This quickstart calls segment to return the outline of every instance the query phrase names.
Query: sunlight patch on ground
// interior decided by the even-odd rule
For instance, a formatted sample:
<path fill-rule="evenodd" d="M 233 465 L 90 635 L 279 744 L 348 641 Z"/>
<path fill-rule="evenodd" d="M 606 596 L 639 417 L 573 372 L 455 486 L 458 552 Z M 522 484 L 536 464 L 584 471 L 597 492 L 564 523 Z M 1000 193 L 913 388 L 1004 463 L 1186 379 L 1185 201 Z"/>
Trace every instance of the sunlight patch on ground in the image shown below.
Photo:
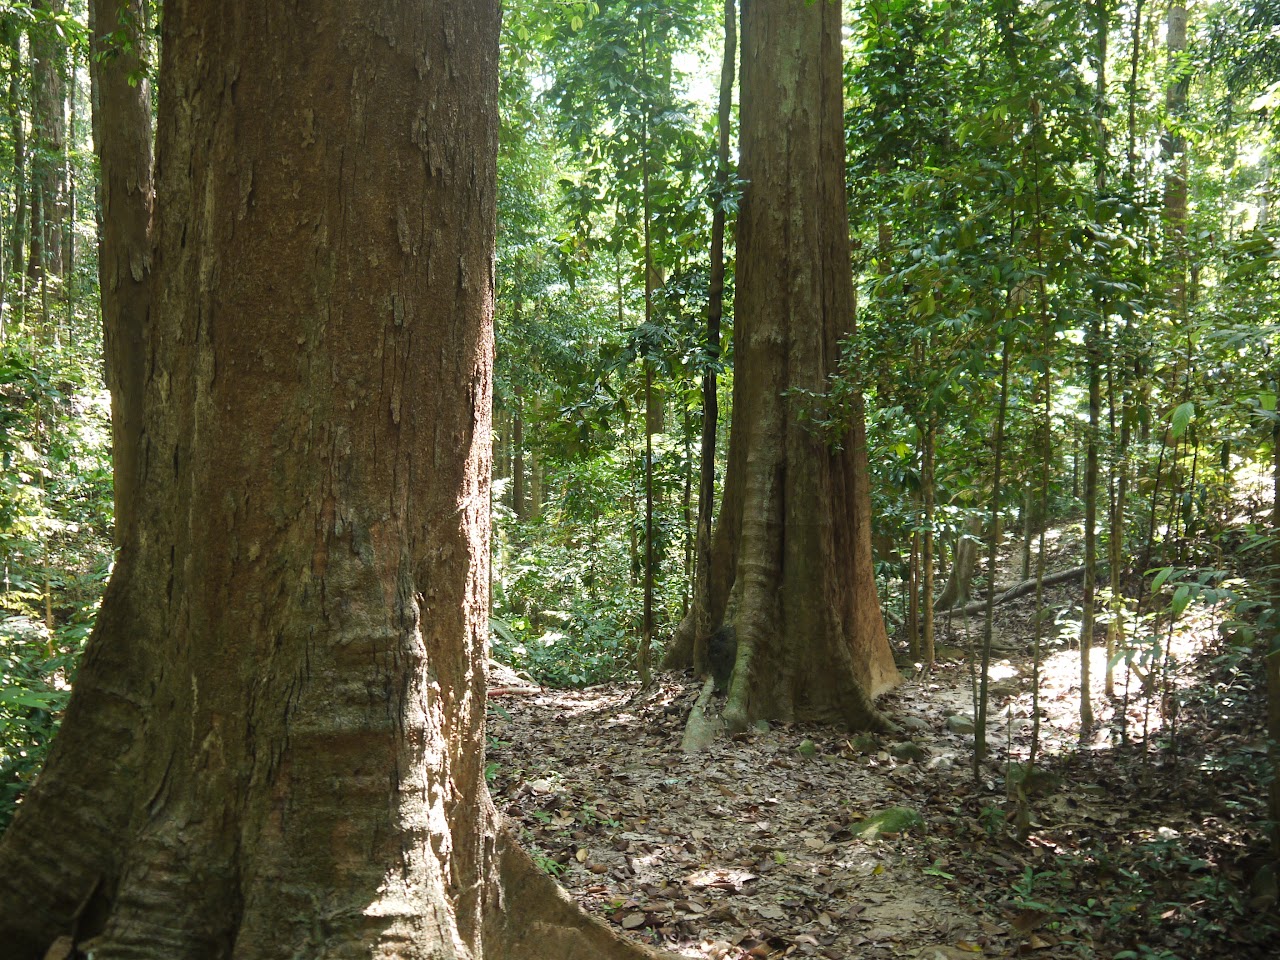
<path fill-rule="evenodd" d="M 1181 694 L 1194 680 L 1186 669 L 1196 655 L 1216 640 L 1225 613 L 1219 608 L 1192 607 L 1177 621 L 1171 634 L 1167 624 L 1159 624 L 1155 635 L 1148 629 L 1138 635 L 1137 643 L 1143 647 L 1132 668 L 1124 661 L 1115 664 L 1113 699 L 1104 695 L 1107 664 L 1105 627 L 1100 631 L 1090 652 L 1090 689 L 1096 725 L 1092 734 L 1082 740 L 1079 729 L 1081 655 L 1077 646 L 1058 650 L 1045 656 L 1041 666 L 1040 702 L 1041 716 L 1041 751 L 1049 756 L 1079 749 L 1109 749 L 1121 739 L 1120 728 L 1125 727 L 1131 740 L 1163 734 L 1176 716 Z M 1028 689 L 998 713 L 1002 721 L 1014 723 L 1014 734 L 1030 729 L 1032 697 Z M 1014 676 L 1025 676 L 1030 683 L 1031 664 L 1020 669 L 1007 660 L 992 665 L 991 676 L 993 683 Z M 1015 759 L 1025 759 L 1029 747 L 1014 748 Z"/>

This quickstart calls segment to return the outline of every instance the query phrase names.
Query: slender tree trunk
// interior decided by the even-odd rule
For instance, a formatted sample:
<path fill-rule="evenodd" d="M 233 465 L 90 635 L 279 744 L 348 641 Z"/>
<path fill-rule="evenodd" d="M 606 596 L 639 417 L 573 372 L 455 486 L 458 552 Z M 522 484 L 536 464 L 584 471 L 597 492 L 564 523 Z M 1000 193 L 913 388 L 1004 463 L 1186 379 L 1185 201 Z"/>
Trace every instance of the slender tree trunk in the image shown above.
<path fill-rule="evenodd" d="M 290 16 L 251 0 L 173 0 L 165 5 L 154 264 L 137 540 L 117 566 L 53 756 L 0 847 L 0 938 L 7 959 L 38 960 L 55 942 L 64 957 L 78 944 L 99 960 L 253 960 L 288 956 L 585 960 L 647 955 L 583 916 L 501 831 L 484 784 L 484 737 L 498 25 L 498 4 L 318 0 Z M 136 594 L 122 609 L 121 583 Z"/>
<path fill-rule="evenodd" d="M 695 547 L 695 523 L 693 497 L 693 456 L 692 449 L 693 433 L 692 412 L 687 404 L 681 404 L 682 412 L 682 436 L 683 444 L 681 514 L 683 533 L 683 564 L 682 617 L 688 615 L 692 596 Z M 688 387 L 688 380 L 683 386 Z"/>
<path fill-rule="evenodd" d="M 1187 216 L 1188 176 L 1187 141 L 1180 125 L 1185 121 L 1191 68 L 1183 62 L 1187 45 L 1187 7 L 1177 1 L 1170 6 L 1167 21 L 1166 44 L 1170 72 L 1166 94 L 1167 129 L 1162 139 L 1162 153 L 1166 164 L 1165 185 L 1165 214 L 1171 275 L 1170 292 L 1173 315 L 1181 320 L 1185 315 L 1187 307 L 1186 220 Z"/>
<path fill-rule="evenodd" d="M 723 315 L 726 268 L 724 246 L 727 218 L 726 207 L 730 168 L 730 133 L 737 44 L 737 13 L 735 0 L 724 0 L 724 38 L 717 118 L 716 204 L 713 210 L 706 334 L 706 361 L 702 383 L 703 400 L 693 605 L 677 629 L 663 662 L 670 669 L 693 665 L 699 674 L 707 673 L 706 641 L 723 614 L 729 579 L 727 566 L 734 547 L 723 536 L 713 562 L 713 518 L 715 507 L 715 463 L 719 415 L 717 381 L 721 355 L 721 324 Z"/>
<path fill-rule="evenodd" d="M 1118 431 L 1118 445 L 1112 469 L 1113 473 L 1109 544 L 1109 582 L 1111 594 L 1111 616 L 1108 624 L 1107 647 L 1106 696 L 1115 697 L 1113 660 L 1125 641 L 1124 627 L 1126 608 L 1124 581 L 1126 546 L 1126 513 L 1129 488 L 1129 451 L 1131 435 L 1131 394 L 1124 379 L 1128 366 L 1125 362 L 1126 352 L 1121 349 L 1119 371 L 1121 406 Z M 1113 420 L 1112 429 L 1115 435 L 1116 426 Z"/>
<path fill-rule="evenodd" d="M 645 511 L 644 516 L 644 583 L 642 636 L 638 654 L 637 667 L 642 687 L 647 688 L 652 684 L 651 652 L 654 633 L 654 597 L 656 573 L 656 560 L 654 538 L 654 512 L 653 437 L 655 422 L 653 363 L 646 351 L 643 362 L 645 379 L 644 460 Z M 653 255 L 650 155 L 650 118 L 647 107 L 642 132 L 642 191 L 645 288 L 644 293 L 645 326 L 650 329 L 653 322 L 653 313 L 656 271 Z M 648 37 L 647 24 L 642 31 L 642 43 L 647 73 Z"/>
<path fill-rule="evenodd" d="M 1272 771 L 1270 794 L 1271 847 L 1274 860 L 1280 865 L 1280 625 L 1270 638 L 1270 650 L 1265 663 L 1268 700 L 1268 733 Z M 1280 419 L 1275 419 L 1272 430 L 1273 464 L 1273 506 L 1271 520 L 1271 603 L 1273 620 L 1280 620 Z"/>
<path fill-rule="evenodd" d="M 29 35 L 32 67 L 32 144 L 34 151 L 31 167 L 32 174 L 30 256 L 28 272 L 34 279 L 45 272 L 55 277 L 62 277 L 64 270 L 62 259 L 62 227 L 65 217 L 62 169 L 66 135 L 65 116 L 66 87 L 64 73 L 67 50 L 60 31 L 52 23 L 45 21 L 34 26 Z M 60 16 L 64 10 L 64 0 L 33 0 L 32 8 L 47 15 Z"/>
<path fill-rule="evenodd" d="M 739 220 L 735 342 L 735 389 L 729 471 L 717 530 L 736 530 L 731 592 L 723 619 L 736 633 L 736 659 L 723 716 L 731 729 L 741 729 L 757 718 L 839 720 L 856 727 L 887 726 L 870 698 L 898 682 L 879 607 L 872 566 L 865 434 L 860 401 L 851 409 L 846 431 L 838 439 L 817 434 L 802 416 L 803 391 L 822 392 L 841 365 L 840 349 L 852 333 L 853 294 L 845 194 L 840 4 L 836 2 L 807 5 L 747 0 L 742 9 L 743 48 L 741 172 L 746 186 Z"/>
<path fill-rule="evenodd" d="M 1030 578 L 1032 543 L 1035 533 L 1033 518 L 1034 508 L 1034 503 L 1030 481 L 1024 481 L 1019 512 L 1022 530 L 1021 543 L 1020 572 L 1020 579 L 1025 580 Z"/>
<path fill-rule="evenodd" d="M 514 386 L 514 408 L 511 413 L 512 493 L 512 508 L 517 520 L 524 521 L 527 516 L 527 505 L 524 446 L 523 390 L 518 382 Z"/>
<path fill-rule="evenodd" d="M 1098 296 L 1087 334 L 1086 352 L 1089 422 L 1086 444 L 1085 493 L 1085 571 L 1080 638 L 1081 736 L 1091 730 L 1094 720 L 1091 696 L 1091 654 L 1094 634 L 1097 573 L 1097 514 L 1101 412 L 1101 373 L 1104 320 L 1106 301 Z M 1096 141 L 1094 162 L 1096 195 L 1100 198 L 1105 193 L 1108 161 L 1105 116 L 1107 97 L 1106 67 L 1110 18 L 1108 0 L 1100 0 L 1094 7 L 1096 39 L 1095 69 L 1097 73 L 1095 92 Z"/>
<path fill-rule="evenodd" d="M 22 72 L 21 32 L 11 16 L 4 19 L 5 38 L 9 53 L 7 99 L 11 142 L 13 151 L 13 186 L 14 194 L 12 224 L 7 253 L 9 260 L 9 272 L 15 283 L 21 284 L 25 276 L 26 222 L 28 212 L 26 131 L 21 108 L 20 79 Z"/>
<path fill-rule="evenodd" d="M 920 609 L 921 565 L 921 539 L 918 531 L 913 530 L 910 536 L 910 542 L 907 584 L 907 608 L 905 628 L 907 635 L 909 656 L 915 661 L 921 654 L 921 616 Z"/>
<path fill-rule="evenodd" d="M 986 744 L 990 656 L 993 637 L 995 589 L 1000 531 L 1000 507 L 1005 423 L 1008 409 L 1008 388 L 1010 364 L 1010 338 L 1007 334 L 1002 340 L 1000 394 L 993 439 L 993 483 L 989 522 L 990 530 L 988 545 L 988 580 L 975 726 L 975 744 L 973 766 L 975 778 L 979 775 L 981 762 L 985 759 L 987 750 Z"/>
<path fill-rule="evenodd" d="M 1043 655 L 1042 646 L 1046 613 L 1044 602 L 1044 585 L 1046 569 L 1046 523 L 1042 523 L 1039 532 L 1036 566 L 1036 583 L 1033 634 L 1032 732 L 1028 764 L 1034 767 L 1040 744 L 1040 686 Z M 1048 321 L 1045 305 L 1047 297 L 1042 285 L 1040 293 L 1041 303 L 1041 323 L 1046 336 L 1043 344 L 1045 367 L 1041 388 L 1043 402 L 1041 418 L 1041 455 L 1038 497 L 1043 517 L 1048 516 L 1052 453 L 1052 365 L 1050 361 L 1052 346 L 1052 328 Z"/>
<path fill-rule="evenodd" d="M 934 537 L 935 491 L 934 481 L 935 437 L 936 428 L 934 415 L 931 410 L 927 413 L 923 435 L 922 488 L 924 504 L 923 566 L 923 579 L 921 605 L 923 620 L 922 628 L 923 656 L 926 667 L 932 668 L 935 658 L 934 597 Z"/>
<path fill-rule="evenodd" d="M 78 88 L 75 62 L 73 58 L 68 67 L 67 132 L 64 142 L 63 168 L 65 201 L 61 225 L 61 257 L 66 277 L 63 292 L 67 306 L 66 315 L 69 323 L 74 316 L 75 296 L 75 228 L 77 212 L 77 199 L 75 169 L 72 156 L 76 133 Z"/>
<path fill-rule="evenodd" d="M 529 498 L 528 511 L 531 518 L 536 519 L 542 516 L 542 507 L 545 495 L 545 486 L 544 469 L 540 457 L 536 454 L 536 444 L 534 449 L 528 450 L 526 456 L 529 463 Z M 533 409 L 532 423 L 543 423 L 541 401 L 539 394 L 535 391 L 531 401 Z"/>

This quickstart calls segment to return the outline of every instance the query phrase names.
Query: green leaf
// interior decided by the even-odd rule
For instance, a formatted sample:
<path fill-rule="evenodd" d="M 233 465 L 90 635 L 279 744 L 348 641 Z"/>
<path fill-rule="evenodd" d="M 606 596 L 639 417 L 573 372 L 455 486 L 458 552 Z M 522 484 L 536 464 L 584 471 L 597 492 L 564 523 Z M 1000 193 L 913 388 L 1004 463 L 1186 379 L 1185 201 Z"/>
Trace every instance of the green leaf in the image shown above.
<path fill-rule="evenodd" d="M 1184 612 L 1191 599 L 1191 588 L 1186 583 L 1178 586 L 1174 594 L 1171 606 L 1171 615 L 1176 618 Z"/>
<path fill-rule="evenodd" d="M 1195 406 L 1193 402 L 1189 401 L 1180 405 L 1174 410 L 1171 420 L 1171 431 L 1174 439 L 1180 438 L 1185 432 L 1195 413 Z"/>

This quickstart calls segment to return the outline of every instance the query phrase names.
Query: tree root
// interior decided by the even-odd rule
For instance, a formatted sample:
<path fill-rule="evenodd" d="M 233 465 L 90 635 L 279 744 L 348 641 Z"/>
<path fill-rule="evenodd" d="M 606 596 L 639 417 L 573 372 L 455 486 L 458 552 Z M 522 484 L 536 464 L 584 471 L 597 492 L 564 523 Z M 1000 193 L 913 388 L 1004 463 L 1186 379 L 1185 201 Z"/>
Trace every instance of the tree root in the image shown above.
<path fill-rule="evenodd" d="M 707 709 L 714 691 L 714 679 L 708 678 L 705 682 L 701 692 L 687 719 L 682 742 L 682 751 L 687 754 L 697 753 L 709 746 L 725 728 L 722 718 L 709 716 Z"/>
<path fill-rule="evenodd" d="M 680 960 L 676 955 L 642 946 L 624 938 L 598 919 L 584 912 L 554 880 L 538 868 L 516 840 L 504 829 L 498 834 L 498 865 L 502 903 L 485 925 L 485 960 Z"/>

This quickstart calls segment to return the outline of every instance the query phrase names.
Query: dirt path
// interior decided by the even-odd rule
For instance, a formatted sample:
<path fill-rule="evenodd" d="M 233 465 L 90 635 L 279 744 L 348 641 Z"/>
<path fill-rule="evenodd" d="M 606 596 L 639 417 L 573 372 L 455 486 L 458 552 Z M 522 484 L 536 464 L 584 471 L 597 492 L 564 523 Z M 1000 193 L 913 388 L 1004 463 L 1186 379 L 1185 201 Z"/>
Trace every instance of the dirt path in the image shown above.
<path fill-rule="evenodd" d="M 1186 638 L 1180 735 L 1138 698 L 1104 707 L 1097 735 L 1081 744 L 1073 721 L 1080 694 L 1072 679 L 1080 654 L 1064 649 L 1051 656 L 1041 688 L 1043 771 L 1021 789 L 1007 781 L 1007 758 L 1025 758 L 1031 725 L 1029 666 L 1022 651 L 994 660 L 990 759 L 974 779 L 968 666 L 957 660 L 941 663 L 932 675 L 909 680 L 884 702 L 906 731 L 903 738 L 876 741 L 821 728 L 775 725 L 686 757 L 679 750 L 682 728 L 698 687 L 670 677 L 647 699 L 632 703 L 633 686 L 494 697 L 489 730 L 494 796 L 545 866 L 587 907 L 636 937 L 693 957 L 955 958 L 985 956 L 1159 958 L 1280 956 L 1274 901 L 1248 886 L 1264 789 L 1257 785 L 1260 713 L 1247 668 L 1193 656 L 1196 636 Z M 1022 646 L 1030 600 L 1001 611 L 999 640 Z M 1132 733 L 1145 723 L 1153 747 L 1144 750 L 1118 733 L 1123 714 Z"/>
<path fill-rule="evenodd" d="M 869 817 L 895 806 L 927 815 L 934 785 L 964 774 L 949 758 L 961 745 L 955 736 L 940 734 L 936 755 L 921 764 L 865 755 L 829 731 L 776 728 L 716 745 L 690 758 L 679 752 L 680 733 L 696 688 L 669 683 L 644 704 L 628 705 L 629 689 L 599 688 L 583 692 L 550 691 L 504 703 L 509 716 L 491 722 L 491 735 L 505 742 L 489 752 L 500 765 L 494 785 L 509 815 L 519 820 L 533 848 L 564 865 L 560 879 L 582 902 L 645 939 L 660 937 L 692 957 L 782 956 L 791 947 L 798 956 L 898 956 L 924 945 L 976 944 L 984 935 L 982 922 L 935 878 L 923 874 L 917 849 L 897 831 L 923 828 L 923 823 L 897 824 L 880 836 L 862 836 Z"/>

